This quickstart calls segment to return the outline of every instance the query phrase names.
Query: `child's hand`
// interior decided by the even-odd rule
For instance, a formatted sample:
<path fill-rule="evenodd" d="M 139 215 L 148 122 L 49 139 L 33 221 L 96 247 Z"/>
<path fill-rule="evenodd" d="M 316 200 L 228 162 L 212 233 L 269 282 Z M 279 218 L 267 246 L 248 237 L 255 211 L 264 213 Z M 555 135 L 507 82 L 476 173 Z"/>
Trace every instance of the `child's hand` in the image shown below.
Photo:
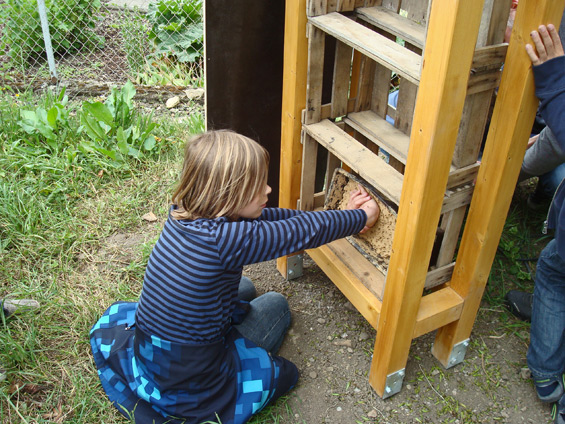
<path fill-rule="evenodd" d="M 367 216 L 367 221 L 365 227 L 359 233 L 364 233 L 370 229 L 377 221 L 380 214 L 380 209 L 378 205 L 374 199 L 360 186 L 357 190 L 351 193 L 349 201 L 346 209 L 362 209 L 366 212 Z"/>
<path fill-rule="evenodd" d="M 539 134 L 536 134 L 536 135 L 530 138 L 529 139 L 527 145 L 526 150 L 530 148 L 536 143 L 539 138 Z"/>
<path fill-rule="evenodd" d="M 371 200 L 371 196 L 365 191 L 363 187 L 359 186 L 358 185 L 358 189 L 352 192 L 351 192 L 349 200 L 346 208 L 350 210 L 354 209 L 358 209 L 365 203 L 370 200 Z"/>
<path fill-rule="evenodd" d="M 553 58 L 564 55 L 564 51 L 558 33 L 553 23 L 546 26 L 542 24 L 539 28 L 539 31 L 534 31 L 530 34 L 536 48 L 529 44 L 526 45 L 526 51 L 534 67 L 535 66 L 539 65 Z"/>
<path fill-rule="evenodd" d="M 376 201 L 372 199 L 363 204 L 360 208 L 366 211 L 367 217 L 367 221 L 365 227 L 360 232 L 361 234 L 364 233 L 374 226 L 378 219 L 380 214 L 380 209 Z"/>

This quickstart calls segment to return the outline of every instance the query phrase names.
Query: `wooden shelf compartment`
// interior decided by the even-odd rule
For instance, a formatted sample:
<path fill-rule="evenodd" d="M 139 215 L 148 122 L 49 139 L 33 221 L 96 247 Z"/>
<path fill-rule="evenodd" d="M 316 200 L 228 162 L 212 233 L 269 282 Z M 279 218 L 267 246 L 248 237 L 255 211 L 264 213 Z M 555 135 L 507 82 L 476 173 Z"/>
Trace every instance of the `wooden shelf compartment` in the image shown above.
<path fill-rule="evenodd" d="M 404 17 L 387 8 L 380 6 L 364 7 L 355 9 L 358 17 L 366 22 L 391 34 L 421 49 L 424 47 L 426 32 L 426 28 L 418 23 Z"/>
<path fill-rule="evenodd" d="M 403 175 L 395 169 L 387 164 L 368 148 L 364 146 L 328 119 L 324 119 L 320 122 L 313 124 L 303 125 L 304 131 L 332 154 L 338 158 L 372 186 L 386 198 L 399 206 L 402 189 Z M 405 164 L 408 146 L 408 137 L 371 111 L 349 114 L 345 122 L 357 130 L 371 141 L 381 147 L 398 160 Z M 472 182 L 477 176 L 479 164 L 474 164 L 464 168 L 452 170 L 447 184 L 447 188 L 442 208 L 442 213 L 448 212 L 470 203 L 474 189 Z"/>
<path fill-rule="evenodd" d="M 308 18 L 308 22 L 328 34 L 358 51 L 364 55 L 386 67 L 414 84 L 419 84 L 421 69 L 422 57 L 382 35 L 381 35 L 345 16 L 336 12 Z"/>
<path fill-rule="evenodd" d="M 409 149 L 410 137 L 395 127 L 372 111 L 349 113 L 343 120 L 346 124 L 394 157 L 398 161 L 405 165 Z M 479 164 L 476 163 L 462 168 L 457 168 L 453 167 L 450 173 L 446 189 L 450 190 L 473 182 L 478 174 Z M 448 191 L 448 196 L 452 195 Z"/>
<path fill-rule="evenodd" d="M 355 307 L 373 327 L 377 329 L 381 309 L 386 277 L 345 239 L 340 239 L 318 248 L 306 251 L 309 255 Z M 414 337 L 420 336 L 457 320 L 460 316 L 463 305 L 463 299 L 453 290 L 449 287 L 445 287 L 422 297 L 418 311 L 414 333 Z M 428 273 L 433 275 L 434 271 Z"/>
<path fill-rule="evenodd" d="M 366 147 L 362 145 L 332 122 L 326 119 L 318 123 L 303 126 L 305 132 L 331 153 L 351 168 L 356 173 L 374 187 L 385 197 L 397 205 L 399 205 L 403 176 Z"/>
<path fill-rule="evenodd" d="M 344 120 L 345 123 L 366 137 L 393 156 L 396 159 L 406 166 L 410 137 L 395 127 L 372 111 L 364 111 L 362 112 L 350 113 Z"/>

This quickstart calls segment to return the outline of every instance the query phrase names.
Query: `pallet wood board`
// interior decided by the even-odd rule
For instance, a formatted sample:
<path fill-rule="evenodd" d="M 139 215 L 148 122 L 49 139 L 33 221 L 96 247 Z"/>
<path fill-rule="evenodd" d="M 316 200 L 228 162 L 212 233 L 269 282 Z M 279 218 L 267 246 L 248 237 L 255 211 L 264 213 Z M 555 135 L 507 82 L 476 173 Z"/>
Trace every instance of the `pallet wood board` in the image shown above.
<path fill-rule="evenodd" d="M 392 155 L 399 161 L 406 165 L 406 159 L 408 155 L 409 141 L 409 136 L 399 130 L 375 113 L 370 111 L 362 111 L 364 112 L 353 113 L 349 114 L 345 120 L 346 123 Z"/>
<path fill-rule="evenodd" d="M 349 45 L 364 55 L 394 71 L 414 84 L 418 84 L 420 79 L 420 73 L 422 57 L 391 40 L 336 12 L 309 18 L 309 22 L 335 38 Z"/>
<path fill-rule="evenodd" d="M 425 41 L 426 29 L 425 27 L 390 10 L 381 6 L 360 8 L 355 11 L 358 13 L 359 18 L 385 31 L 390 33 L 407 42 L 422 49 Z"/>
<path fill-rule="evenodd" d="M 381 193 L 384 198 L 391 201 L 395 204 L 399 204 L 402 187 L 402 175 L 387 164 L 380 158 L 334 124 L 328 120 L 324 120 L 316 124 L 304 125 L 304 131 L 309 135 L 358 174 Z"/>

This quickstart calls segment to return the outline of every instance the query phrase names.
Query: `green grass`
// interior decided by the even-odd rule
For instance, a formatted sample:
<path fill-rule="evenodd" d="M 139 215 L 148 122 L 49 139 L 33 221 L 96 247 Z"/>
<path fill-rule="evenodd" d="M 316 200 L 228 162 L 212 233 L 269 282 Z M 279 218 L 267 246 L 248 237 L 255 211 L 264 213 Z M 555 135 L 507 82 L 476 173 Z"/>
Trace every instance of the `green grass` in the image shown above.
<path fill-rule="evenodd" d="M 30 137 L 18 123 L 21 109 L 51 108 L 57 99 L 51 95 L 37 97 L 24 93 L 17 95 L 3 89 L 0 98 L 0 297 L 33 298 L 41 302 L 40 310 L 25 312 L 0 321 L 0 362 L 7 373 L 7 379 L 0 383 L 0 423 L 38 422 L 103 423 L 125 422 L 105 398 L 92 362 L 88 337 L 88 331 L 104 309 L 117 299 L 134 300 L 139 296 L 144 267 L 161 225 L 144 222 L 140 217 L 150 210 L 163 219 L 180 164 L 182 140 L 191 132 L 202 130 L 202 113 L 193 114 L 188 124 L 155 120 L 159 124 L 155 132 L 161 143 L 159 151 L 140 160 L 132 158 L 120 167 L 101 154 L 81 152 L 78 146 L 86 136 L 78 130 L 80 104 L 68 104 L 69 116 L 66 131 L 75 135 L 61 139 L 55 149 L 38 137 L 30 143 Z M 108 240 L 117 234 L 134 236 L 142 233 L 150 235 L 121 253 L 118 246 L 108 250 Z"/>

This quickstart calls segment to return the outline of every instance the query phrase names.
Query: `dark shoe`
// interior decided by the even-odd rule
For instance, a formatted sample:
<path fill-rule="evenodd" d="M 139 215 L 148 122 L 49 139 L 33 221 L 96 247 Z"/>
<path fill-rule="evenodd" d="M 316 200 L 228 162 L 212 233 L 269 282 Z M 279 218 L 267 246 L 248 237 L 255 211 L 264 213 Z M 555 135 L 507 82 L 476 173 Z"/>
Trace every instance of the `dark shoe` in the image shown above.
<path fill-rule="evenodd" d="M 528 196 L 527 200 L 527 204 L 530 210 L 536 211 L 547 210 L 552 199 L 552 198 L 536 190 Z"/>
<path fill-rule="evenodd" d="M 516 290 L 511 290 L 506 294 L 505 299 L 505 305 L 510 312 L 517 317 L 522 320 L 527 322 L 531 321 L 532 309 L 533 294 Z"/>
<path fill-rule="evenodd" d="M 558 377 L 539 379 L 534 378 L 534 384 L 539 399 L 544 402 L 551 403 L 559 401 L 562 397 L 564 393 L 564 375 Z M 565 409 L 562 411 L 565 412 Z M 563 405 L 561 408 L 563 409 Z"/>

